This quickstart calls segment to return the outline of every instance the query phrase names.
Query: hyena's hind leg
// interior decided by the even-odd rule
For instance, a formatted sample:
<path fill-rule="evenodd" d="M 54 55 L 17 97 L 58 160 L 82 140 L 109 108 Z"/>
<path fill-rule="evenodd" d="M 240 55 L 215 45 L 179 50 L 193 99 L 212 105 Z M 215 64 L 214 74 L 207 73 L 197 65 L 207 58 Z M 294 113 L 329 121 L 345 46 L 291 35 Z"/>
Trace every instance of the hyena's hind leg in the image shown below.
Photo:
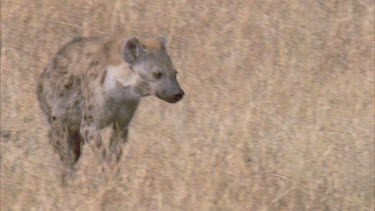
<path fill-rule="evenodd" d="M 53 116 L 50 122 L 51 128 L 49 132 L 49 136 L 51 144 L 58 153 L 63 164 L 63 173 L 62 178 L 64 183 L 68 182 L 67 180 L 71 179 L 75 170 L 74 165 L 78 160 L 80 156 L 81 152 L 81 147 L 82 141 L 80 136 L 79 131 L 70 131 L 64 122 L 64 121 Z"/>
<path fill-rule="evenodd" d="M 80 157 L 83 143 L 84 143 L 83 137 L 82 137 L 80 132 L 79 129 L 73 130 L 69 129 L 71 130 L 68 130 L 69 135 L 68 138 L 68 142 L 70 149 L 70 150 L 72 153 L 72 161 L 74 162 L 73 165 L 77 162 Z"/>

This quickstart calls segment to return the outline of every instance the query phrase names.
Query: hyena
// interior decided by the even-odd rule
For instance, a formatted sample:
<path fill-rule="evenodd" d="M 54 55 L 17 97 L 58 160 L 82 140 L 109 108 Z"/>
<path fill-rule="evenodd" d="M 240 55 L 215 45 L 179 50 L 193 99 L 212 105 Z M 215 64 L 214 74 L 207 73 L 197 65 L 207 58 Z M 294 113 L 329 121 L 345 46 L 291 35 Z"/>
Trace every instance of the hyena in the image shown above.
<path fill-rule="evenodd" d="M 104 165 L 118 163 L 122 153 L 122 145 L 126 143 L 129 124 L 142 97 L 153 95 L 169 103 L 175 103 L 182 99 L 184 94 L 176 78 L 177 72 L 167 51 L 166 39 L 162 37 L 154 38 L 126 38 L 116 35 L 97 38 L 87 38 L 79 37 L 75 38 L 60 48 L 57 53 L 50 61 L 40 77 L 37 89 L 37 94 L 41 108 L 49 124 L 49 140 L 58 153 L 65 168 L 69 172 L 74 169 L 74 165 L 80 157 L 83 143 L 87 142 Z M 100 130 L 113 124 L 113 129 L 108 152 L 103 145 Z"/>

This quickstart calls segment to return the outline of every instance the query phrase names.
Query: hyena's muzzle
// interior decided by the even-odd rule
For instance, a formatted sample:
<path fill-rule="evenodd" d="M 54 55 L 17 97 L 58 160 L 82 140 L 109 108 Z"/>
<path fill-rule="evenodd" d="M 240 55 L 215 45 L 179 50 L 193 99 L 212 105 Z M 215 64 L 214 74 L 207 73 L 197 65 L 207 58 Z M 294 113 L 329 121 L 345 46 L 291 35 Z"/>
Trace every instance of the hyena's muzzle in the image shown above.
<path fill-rule="evenodd" d="M 166 83 L 164 83 L 157 88 L 155 94 L 157 97 L 169 103 L 175 103 L 181 100 L 183 97 L 185 93 L 184 92 L 180 86 L 178 82 L 175 78 L 171 78 L 173 79 L 166 80 Z"/>

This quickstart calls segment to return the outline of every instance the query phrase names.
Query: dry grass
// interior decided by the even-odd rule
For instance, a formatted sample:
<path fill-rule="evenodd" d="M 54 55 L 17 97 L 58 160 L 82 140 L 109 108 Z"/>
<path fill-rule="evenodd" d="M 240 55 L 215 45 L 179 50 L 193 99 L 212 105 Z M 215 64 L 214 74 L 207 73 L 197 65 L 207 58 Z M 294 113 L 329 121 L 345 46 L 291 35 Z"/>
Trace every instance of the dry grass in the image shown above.
<path fill-rule="evenodd" d="M 374 210 L 374 4 L 373 0 L 331 1 L 253 1 L 172 1 L 72 0 L 56 1 L 1 0 L 1 210 L 229 210 Z M 50 58 L 63 43 L 77 35 L 96 35 L 109 32 L 119 27 L 131 34 L 166 35 L 170 44 L 170 52 L 180 73 L 180 81 L 187 94 L 183 101 L 172 106 L 151 97 L 143 101 L 134 120 L 119 175 L 105 182 L 97 167 L 97 162 L 90 148 L 86 147 L 78 166 L 79 180 L 63 189 L 58 182 L 60 164 L 57 156 L 48 145 L 46 127 L 35 97 L 36 79 Z"/>

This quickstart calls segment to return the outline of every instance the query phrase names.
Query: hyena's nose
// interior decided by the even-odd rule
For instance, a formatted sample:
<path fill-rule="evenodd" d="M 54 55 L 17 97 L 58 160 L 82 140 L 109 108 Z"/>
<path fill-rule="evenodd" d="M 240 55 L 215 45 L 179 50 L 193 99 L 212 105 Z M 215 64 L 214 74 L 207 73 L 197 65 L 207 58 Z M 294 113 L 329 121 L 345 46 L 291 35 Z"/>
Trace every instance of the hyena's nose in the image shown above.
<path fill-rule="evenodd" d="M 176 101 L 178 101 L 183 98 L 184 94 L 185 94 L 184 91 L 181 90 L 180 92 L 174 95 L 175 102 Z"/>

